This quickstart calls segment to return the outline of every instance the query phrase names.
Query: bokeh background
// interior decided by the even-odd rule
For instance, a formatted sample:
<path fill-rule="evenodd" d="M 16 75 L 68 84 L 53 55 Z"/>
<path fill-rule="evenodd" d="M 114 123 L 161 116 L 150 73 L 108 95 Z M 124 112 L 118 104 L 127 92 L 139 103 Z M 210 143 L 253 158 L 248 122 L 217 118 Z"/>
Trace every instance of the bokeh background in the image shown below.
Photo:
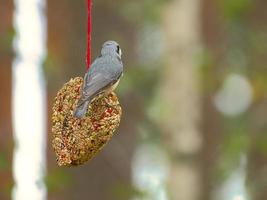
<path fill-rule="evenodd" d="M 48 200 L 92 199 L 97 200 L 262 200 L 267 199 L 267 50 L 267 1 L 263 0 L 123 0 L 93 0 L 92 59 L 98 55 L 103 42 L 110 39 L 118 41 L 123 51 L 124 75 L 117 90 L 123 110 L 122 121 L 116 135 L 98 156 L 85 165 L 74 168 L 60 168 L 56 165 L 55 156 L 51 147 L 51 126 L 50 119 L 53 100 L 58 90 L 72 77 L 83 76 L 85 69 L 86 31 L 86 1 L 60 0 L 47 0 L 48 46 L 47 57 L 43 67 L 47 85 L 48 136 L 47 153 L 47 173 L 45 181 L 48 189 Z M 12 156 L 14 144 L 12 136 L 11 104 L 12 74 L 11 68 L 14 55 L 12 44 L 15 33 L 12 23 L 14 4 L 11 0 L 0 0 L 0 200 L 10 199 L 13 183 L 12 172 Z"/>

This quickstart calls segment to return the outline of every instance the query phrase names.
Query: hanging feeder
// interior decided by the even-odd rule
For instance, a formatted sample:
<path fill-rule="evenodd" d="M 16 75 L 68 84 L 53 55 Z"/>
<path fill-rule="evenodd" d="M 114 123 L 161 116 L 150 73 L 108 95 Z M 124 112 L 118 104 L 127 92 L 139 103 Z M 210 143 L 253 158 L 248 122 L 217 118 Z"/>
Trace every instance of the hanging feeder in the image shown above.
<path fill-rule="evenodd" d="M 80 119 L 73 116 L 74 110 L 75 110 L 79 100 L 83 84 L 83 78 L 77 77 L 64 84 L 56 96 L 52 110 L 53 111 L 52 118 L 52 132 L 53 136 L 52 145 L 57 157 L 57 162 L 59 166 L 75 166 L 83 164 L 95 156 L 112 137 L 120 122 L 122 111 L 116 94 L 112 91 L 110 94 L 97 96 L 90 104 L 84 117 Z M 88 0 L 88 37 L 86 62 L 87 70 L 89 69 L 90 63 L 91 14 L 91 0 Z"/>

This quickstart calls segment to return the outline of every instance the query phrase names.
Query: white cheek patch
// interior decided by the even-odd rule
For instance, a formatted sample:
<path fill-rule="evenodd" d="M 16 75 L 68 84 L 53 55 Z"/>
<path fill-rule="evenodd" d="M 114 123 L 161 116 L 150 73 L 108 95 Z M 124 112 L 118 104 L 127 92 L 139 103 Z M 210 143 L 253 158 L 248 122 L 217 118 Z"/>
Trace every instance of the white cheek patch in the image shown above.
<path fill-rule="evenodd" d="M 122 52 L 120 48 L 119 51 L 119 55 L 122 56 Z"/>

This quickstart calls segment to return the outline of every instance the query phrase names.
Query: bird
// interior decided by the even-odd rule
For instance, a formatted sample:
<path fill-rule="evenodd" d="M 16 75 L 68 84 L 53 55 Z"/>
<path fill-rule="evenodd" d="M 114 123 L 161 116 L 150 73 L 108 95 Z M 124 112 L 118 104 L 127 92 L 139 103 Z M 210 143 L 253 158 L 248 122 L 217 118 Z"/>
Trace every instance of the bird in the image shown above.
<path fill-rule="evenodd" d="M 89 68 L 85 74 L 80 98 L 73 115 L 77 118 L 82 118 L 85 116 L 88 107 L 95 97 L 102 94 L 106 95 L 113 91 L 117 87 L 120 80 L 123 74 L 123 65 L 121 57 L 122 57 L 122 51 L 119 45 L 116 41 L 106 41 L 102 46 L 101 52 L 100 56 L 96 58 Z"/>

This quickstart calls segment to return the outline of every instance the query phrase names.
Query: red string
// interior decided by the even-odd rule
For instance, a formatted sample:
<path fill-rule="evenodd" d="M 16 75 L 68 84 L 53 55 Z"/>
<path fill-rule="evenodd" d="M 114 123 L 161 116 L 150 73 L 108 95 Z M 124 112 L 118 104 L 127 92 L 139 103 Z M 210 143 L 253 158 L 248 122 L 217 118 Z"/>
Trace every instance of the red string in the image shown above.
<path fill-rule="evenodd" d="M 88 29 L 87 34 L 87 46 L 86 61 L 86 69 L 87 71 L 90 67 L 91 59 L 91 32 L 92 28 L 90 27 L 92 27 L 91 16 L 92 4 L 91 0 L 88 0 L 88 10 L 87 14 L 88 18 L 88 22 L 87 29 Z"/>

